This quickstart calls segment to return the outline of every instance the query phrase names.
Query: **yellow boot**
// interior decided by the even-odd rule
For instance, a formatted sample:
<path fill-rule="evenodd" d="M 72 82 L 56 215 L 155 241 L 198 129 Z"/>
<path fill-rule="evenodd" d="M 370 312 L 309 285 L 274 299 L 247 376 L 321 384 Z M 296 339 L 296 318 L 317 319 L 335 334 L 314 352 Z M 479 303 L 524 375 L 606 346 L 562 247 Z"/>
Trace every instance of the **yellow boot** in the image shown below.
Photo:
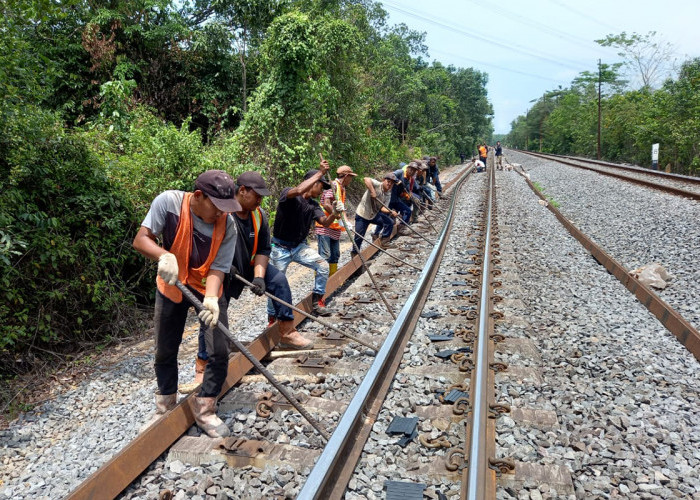
<path fill-rule="evenodd" d="M 336 263 L 329 263 L 329 277 L 336 273 L 337 272 L 338 264 Z"/>

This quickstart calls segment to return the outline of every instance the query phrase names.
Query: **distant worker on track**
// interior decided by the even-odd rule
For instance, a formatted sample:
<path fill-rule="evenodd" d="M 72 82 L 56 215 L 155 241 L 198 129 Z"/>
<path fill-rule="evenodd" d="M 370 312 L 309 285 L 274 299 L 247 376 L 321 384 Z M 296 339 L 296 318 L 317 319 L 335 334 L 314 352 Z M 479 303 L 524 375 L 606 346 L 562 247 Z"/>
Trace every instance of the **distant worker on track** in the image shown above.
<path fill-rule="evenodd" d="M 487 160 L 488 148 L 485 142 L 484 144 L 480 145 L 478 149 L 479 153 L 479 158 L 484 165 L 486 165 Z"/>
<path fill-rule="evenodd" d="M 205 306 L 199 313 L 200 321 L 207 325 L 207 349 L 211 356 L 203 377 L 203 383 L 194 403 L 194 415 L 197 425 L 211 437 L 226 437 L 230 432 L 226 425 L 216 414 L 216 402 L 227 374 L 229 345 L 227 336 L 215 326 L 219 320 L 228 327 L 227 313 L 219 314 L 227 309 L 222 287 L 224 276 L 230 269 L 234 253 L 237 231 L 233 221 L 226 213 L 242 210 L 235 197 L 234 181 L 225 171 L 208 169 L 195 180 L 194 192 L 165 191 L 155 198 L 133 242 L 133 248 L 151 260 L 158 261 L 157 284 L 155 307 L 155 370 L 158 388 L 155 395 L 156 411 L 151 423 L 176 406 L 178 386 L 178 352 L 182 339 L 188 311 L 191 307 L 175 284 L 180 280 Z M 160 236 L 163 242 L 162 248 L 156 241 Z"/>
<path fill-rule="evenodd" d="M 501 141 L 497 141 L 495 149 L 495 155 L 497 163 L 497 167 L 498 171 L 503 169 L 502 162 L 502 157 L 503 155 L 502 146 L 500 142 Z"/>

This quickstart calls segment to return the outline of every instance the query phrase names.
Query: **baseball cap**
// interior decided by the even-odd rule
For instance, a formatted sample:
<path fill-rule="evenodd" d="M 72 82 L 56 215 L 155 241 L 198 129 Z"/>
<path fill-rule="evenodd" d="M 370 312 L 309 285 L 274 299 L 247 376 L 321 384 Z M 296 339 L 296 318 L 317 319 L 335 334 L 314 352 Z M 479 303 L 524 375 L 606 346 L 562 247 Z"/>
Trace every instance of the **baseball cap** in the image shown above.
<path fill-rule="evenodd" d="M 317 169 L 313 169 L 313 170 L 309 170 L 304 176 L 304 180 L 308 180 L 320 171 Z M 322 176 L 319 180 L 322 184 L 325 189 L 329 189 L 331 188 L 331 184 L 323 177 Z"/>
<path fill-rule="evenodd" d="M 239 186 L 244 186 L 253 190 L 259 195 L 263 196 L 267 196 L 271 194 L 269 190 L 267 189 L 266 184 L 262 176 L 258 172 L 254 171 L 247 171 L 242 174 L 237 178 L 236 183 Z"/>
<path fill-rule="evenodd" d="M 222 170 L 208 170 L 198 176 L 195 182 L 195 189 L 201 191 L 208 196 L 216 208 L 224 212 L 230 213 L 242 210 L 241 206 L 235 198 L 234 181 L 228 173 Z"/>
<path fill-rule="evenodd" d="M 388 179 L 394 182 L 395 183 L 399 182 L 399 180 L 393 172 L 387 172 L 383 177 L 383 179 Z"/>
<path fill-rule="evenodd" d="M 351 168 L 347 165 L 342 165 L 337 169 L 336 173 L 338 176 L 345 175 L 357 176 L 357 174 L 353 172 Z"/>

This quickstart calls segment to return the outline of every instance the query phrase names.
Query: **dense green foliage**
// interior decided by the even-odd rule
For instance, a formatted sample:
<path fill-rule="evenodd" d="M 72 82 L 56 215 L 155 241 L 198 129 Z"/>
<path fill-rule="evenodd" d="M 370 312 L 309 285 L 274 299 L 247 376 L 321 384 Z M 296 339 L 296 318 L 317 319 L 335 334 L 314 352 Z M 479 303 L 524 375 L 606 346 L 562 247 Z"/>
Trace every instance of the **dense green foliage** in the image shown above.
<path fill-rule="evenodd" d="M 675 78 L 668 78 L 662 86 L 655 89 L 649 85 L 658 75 L 658 66 L 667 61 L 647 61 L 642 56 L 642 50 L 650 48 L 657 52 L 659 44 L 650 42 L 650 35 L 643 37 L 637 35 L 627 36 L 623 34 L 616 37 L 611 36 L 600 42 L 624 48 L 621 55 L 632 54 L 625 64 L 635 62 L 640 71 L 639 75 L 628 76 L 643 83 L 640 89 L 631 89 L 619 74 L 622 63 L 610 66 L 602 65 L 601 120 L 601 158 L 612 161 L 624 161 L 650 167 L 652 143 L 660 143 L 659 165 L 662 169 L 669 165 L 672 172 L 695 175 L 700 172 L 700 57 L 686 61 Z M 517 148 L 592 157 L 597 155 L 598 105 L 598 75 L 585 72 L 576 79 L 569 88 L 548 92 L 534 104 L 525 116 L 520 116 L 512 122 L 510 132 L 503 142 Z"/>
<path fill-rule="evenodd" d="M 16 362 L 51 353 L 67 352 L 134 331 L 135 306 L 152 300 L 154 270 L 131 247 L 131 241 L 154 196 L 164 189 L 191 189 L 196 175 L 209 168 L 225 169 L 235 176 L 248 168 L 263 171 L 275 191 L 299 181 L 304 171 L 317 165 L 320 153 L 335 166 L 345 163 L 368 175 L 423 154 L 437 155 L 447 164 L 491 134 L 491 108 L 486 95 L 487 76 L 479 71 L 424 62 L 424 36 L 403 26 L 388 27 L 382 6 L 367 0 L 70 0 L 8 0 L 0 4 L 0 275 L 3 281 L 0 304 L 0 374 L 8 375 L 25 366 Z M 265 203 L 274 210 L 274 196 Z"/>

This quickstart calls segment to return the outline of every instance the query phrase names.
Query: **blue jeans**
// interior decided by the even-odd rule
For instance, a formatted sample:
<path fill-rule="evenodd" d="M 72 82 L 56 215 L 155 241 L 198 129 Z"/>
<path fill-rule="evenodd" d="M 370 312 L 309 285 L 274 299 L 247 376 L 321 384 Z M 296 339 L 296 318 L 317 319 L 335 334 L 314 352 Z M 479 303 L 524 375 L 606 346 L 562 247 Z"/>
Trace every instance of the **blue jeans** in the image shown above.
<path fill-rule="evenodd" d="M 288 303 L 292 304 L 292 294 L 286 276 L 273 266 L 268 265 L 266 270 L 265 281 L 266 291 L 278 298 Z M 200 328 L 198 338 L 198 352 L 197 357 L 206 361 L 209 357 L 206 345 L 206 337 L 207 329 L 200 320 Z M 273 300 L 274 317 L 280 320 L 293 320 L 294 317 L 292 309 Z M 226 318 L 225 322 L 227 325 L 227 313 L 229 301 L 225 301 L 225 307 L 220 307 L 221 312 L 220 315 L 222 321 Z"/>
<path fill-rule="evenodd" d="M 318 249 L 320 256 L 330 264 L 333 263 L 337 264 L 340 256 L 340 245 L 339 240 L 334 239 L 327 235 L 317 235 Z"/>
<path fill-rule="evenodd" d="M 389 207 L 390 209 L 394 210 L 399 213 L 403 221 L 408 224 L 410 222 L 411 212 L 411 208 L 401 200 L 397 198 L 397 199 L 390 202 Z"/>
<path fill-rule="evenodd" d="M 286 273 L 287 268 L 291 262 L 296 262 L 315 271 L 315 276 L 313 294 L 324 295 L 329 275 L 329 267 L 328 262 L 321 257 L 317 251 L 308 246 L 305 242 L 300 244 L 293 248 L 288 248 L 275 243 L 273 237 L 272 250 L 270 257 L 270 264 L 274 265 L 282 274 Z M 267 309 L 268 315 L 274 315 L 274 307 L 271 299 L 269 299 Z"/>
<path fill-rule="evenodd" d="M 436 168 L 433 172 L 433 170 L 429 170 L 428 177 L 428 181 L 432 183 L 436 188 L 439 193 L 442 193 L 442 187 L 439 178 L 439 169 Z M 464 163 L 463 160 L 462 163 Z"/>
<path fill-rule="evenodd" d="M 381 237 L 389 237 L 393 229 L 394 223 L 391 217 L 379 211 L 376 216 L 372 220 L 368 220 L 358 215 L 355 216 L 355 243 L 360 250 L 366 231 L 371 223 L 377 224 L 375 235 L 381 231 Z"/>

